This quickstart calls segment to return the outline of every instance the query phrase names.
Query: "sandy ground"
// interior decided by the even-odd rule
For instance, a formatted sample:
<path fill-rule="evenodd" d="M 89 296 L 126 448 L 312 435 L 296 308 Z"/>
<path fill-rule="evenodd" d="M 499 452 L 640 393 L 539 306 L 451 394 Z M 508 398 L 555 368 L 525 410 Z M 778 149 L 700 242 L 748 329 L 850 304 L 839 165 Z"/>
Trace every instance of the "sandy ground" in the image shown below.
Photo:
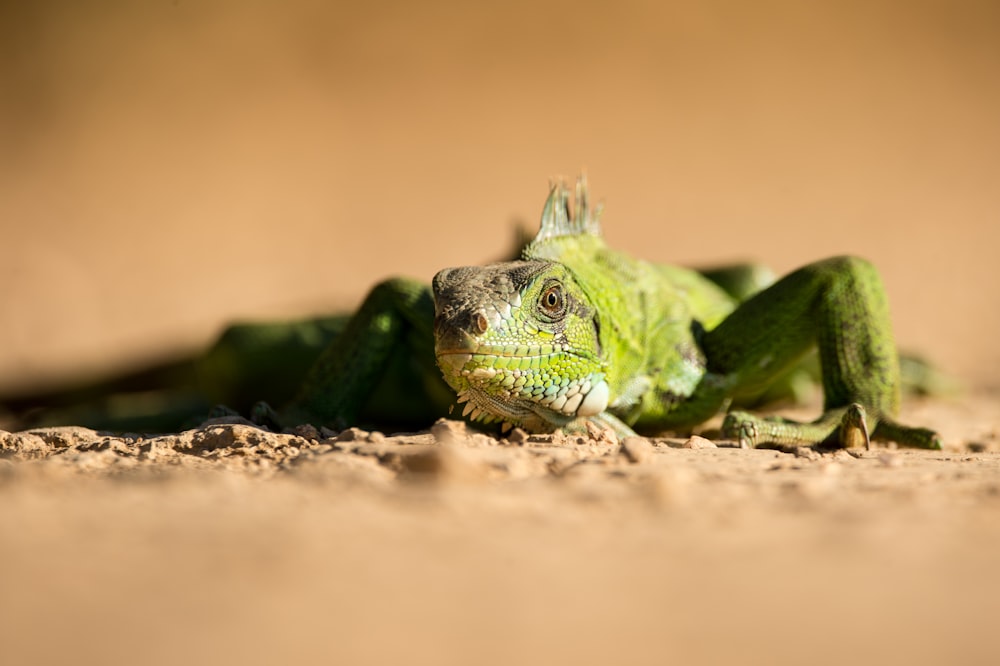
<path fill-rule="evenodd" d="M 353 305 L 377 279 L 402 274 L 428 279 L 443 266 L 480 263 L 504 254 L 516 223 L 534 226 L 550 177 L 587 170 L 612 244 L 652 260 L 701 265 L 751 257 L 783 271 L 824 256 L 849 252 L 869 257 L 883 273 L 900 344 L 927 356 L 969 388 L 960 398 L 906 404 L 905 421 L 940 429 L 948 446 L 938 453 L 887 450 L 819 456 L 728 448 L 684 448 L 684 439 L 623 444 L 606 441 L 505 443 L 443 429 L 399 439 L 310 432 L 278 436 L 222 424 L 178 436 L 114 439 L 76 429 L 0 436 L 0 664 L 351 663 L 355 664 L 1000 663 L 996 616 L 1000 603 L 1000 383 L 1000 264 L 995 257 L 1000 238 L 1000 18 L 994 2 L 688 2 L 336 3 L 300 0 L 276 4 L 222 0 L 91 4 L 55 1 L 0 4 L 0 396 L 106 374 L 205 346 L 230 320 L 309 315 Z"/>
<path fill-rule="evenodd" d="M 150 663 L 550 664 L 555 663 L 808 663 L 993 664 L 1000 656 L 995 624 L 1000 582 L 995 565 L 1000 555 L 1000 408 L 994 396 L 968 396 L 957 402 L 933 401 L 909 405 L 906 415 L 949 433 L 945 452 L 880 449 L 837 452 L 742 450 L 712 439 L 630 439 L 620 442 L 607 432 L 578 437 L 512 435 L 503 440 L 467 431 L 460 422 L 441 422 L 426 432 L 388 437 L 366 431 L 269 433 L 245 424 L 212 423 L 178 435 L 112 437 L 73 427 L 0 435 L 0 640 L 5 663 Z"/>

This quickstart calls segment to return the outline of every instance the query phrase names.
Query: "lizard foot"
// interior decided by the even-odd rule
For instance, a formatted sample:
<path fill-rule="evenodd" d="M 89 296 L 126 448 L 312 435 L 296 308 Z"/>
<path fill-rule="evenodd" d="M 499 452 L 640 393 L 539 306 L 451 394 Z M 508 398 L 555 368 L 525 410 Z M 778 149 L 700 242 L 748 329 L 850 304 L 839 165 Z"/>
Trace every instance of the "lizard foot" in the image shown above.
<path fill-rule="evenodd" d="M 893 441 L 903 446 L 907 447 L 934 450 L 942 450 L 943 444 L 940 435 L 935 431 L 925 428 L 904 426 L 888 418 L 882 418 L 874 430 L 874 439 Z"/>
<path fill-rule="evenodd" d="M 722 428 L 723 436 L 736 440 L 742 448 L 755 448 L 759 446 L 770 445 L 781 447 L 808 446 L 821 446 L 839 448 L 862 448 L 870 449 L 872 440 L 894 441 L 905 447 L 932 449 L 941 449 L 941 439 L 937 433 L 928 429 L 903 426 L 886 417 L 872 419 L 862 405 L 854 403 L 846 407 L 829 410 L 813 423 L 801 423 L 777 417 L 759 417 L 746 412 L 734 411 L 726 415 Z"/>
<path fill-rule="evenodd" d="M 756 448 L 761 441 L 759 435 L 758 423 L 760 419 L 746 412 L 735 411 L 727 414 L 724 419 L 722 426 L 722 433 L 724 437 L 736 440 L 741 448 Z"/>
<path fill-rule="evenodd" d="M 840 426 L 839 420 L 833 421 L 827 416 L 814 423 L 802 423 L 775 416 L 760 417 L 744 411 L 731 411 L 726 416 L 722 425 L 722 433 L 724 437 L 738 441 L 740 448 L 754 448 L 766 446 L 781 448 L 803 446 L 812 446 L 822 443 L 838 430 Z"/>

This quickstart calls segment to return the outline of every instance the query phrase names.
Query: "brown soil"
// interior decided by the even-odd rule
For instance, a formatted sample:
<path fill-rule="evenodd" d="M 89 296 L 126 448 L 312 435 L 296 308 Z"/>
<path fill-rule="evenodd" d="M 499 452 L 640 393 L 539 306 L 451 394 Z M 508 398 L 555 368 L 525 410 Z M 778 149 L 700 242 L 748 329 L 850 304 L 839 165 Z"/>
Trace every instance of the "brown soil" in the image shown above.
<path fill-rule="evenodd" d="M 504 440 L 470 432 L 459 422 L 441 422 L 428 432 L 388 437 L 353 429 L 338 434 L 307 428 L 276 435 L 241 423 L 211 423 L 179 435 L 110 437 L 77 427 L 0 434 L 0 638 L 6 663 L 276 663 L 439 664 L 582 663 L 996 663 L 1000 646 L 993 628 L 1000 581 L 995 565 L 1000 554 L 1000 406 L 993 396 L 910 404 L 906 417 L 946 432 L 945 452 L 878 449 L 827 453 L 743 450 L 706 439 L 616 439 L 607 432 L 578 437 L 512 435 Z"/>

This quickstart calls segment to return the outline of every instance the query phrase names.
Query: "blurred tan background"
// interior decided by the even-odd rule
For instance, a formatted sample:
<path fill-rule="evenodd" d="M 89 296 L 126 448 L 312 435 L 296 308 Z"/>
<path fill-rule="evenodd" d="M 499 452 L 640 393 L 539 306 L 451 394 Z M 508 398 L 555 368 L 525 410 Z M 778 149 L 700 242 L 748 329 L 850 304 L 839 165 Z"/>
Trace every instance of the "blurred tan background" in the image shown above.
<path fill-rule="evenodd" d="M 651 259 L 694 264 L 755 257 L 783 271 L 826 255 L 848 252 L 869 256 L 882 269 L 892 301 L 897 338 L 974 384 L 998 385 L 1000 316 L 1000 4 L 990 1 L 548 2 L 265 2 L 180 0 L 175 2 L 38 2 L 0 8 L 0 309 L 0 394 L 50 384 L 200 347 L 231 319 L 294 316 L 353 306 L 376 279 L 399 273 L 429 279 L 438 268 L 495 259 L 511 245 L 515 221 L 535 225 L 550 177 L 587 170 L 595 196 L 606 201 L 605 228 L 611 243 Z"/>

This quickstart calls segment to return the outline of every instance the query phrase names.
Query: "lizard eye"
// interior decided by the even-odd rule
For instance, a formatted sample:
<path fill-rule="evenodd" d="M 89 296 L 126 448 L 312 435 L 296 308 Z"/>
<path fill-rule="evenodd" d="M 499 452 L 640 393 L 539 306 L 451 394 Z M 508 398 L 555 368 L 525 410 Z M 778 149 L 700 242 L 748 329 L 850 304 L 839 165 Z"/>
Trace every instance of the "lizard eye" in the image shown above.
<path fill-rule="evenodd" d="M 560 286 L 556 285 L 548 288 L 543 294 L 541 298 L 540 303 L 543 309 L 550 314 L 558 314 L 563 307 L 563 295 Z"/>

